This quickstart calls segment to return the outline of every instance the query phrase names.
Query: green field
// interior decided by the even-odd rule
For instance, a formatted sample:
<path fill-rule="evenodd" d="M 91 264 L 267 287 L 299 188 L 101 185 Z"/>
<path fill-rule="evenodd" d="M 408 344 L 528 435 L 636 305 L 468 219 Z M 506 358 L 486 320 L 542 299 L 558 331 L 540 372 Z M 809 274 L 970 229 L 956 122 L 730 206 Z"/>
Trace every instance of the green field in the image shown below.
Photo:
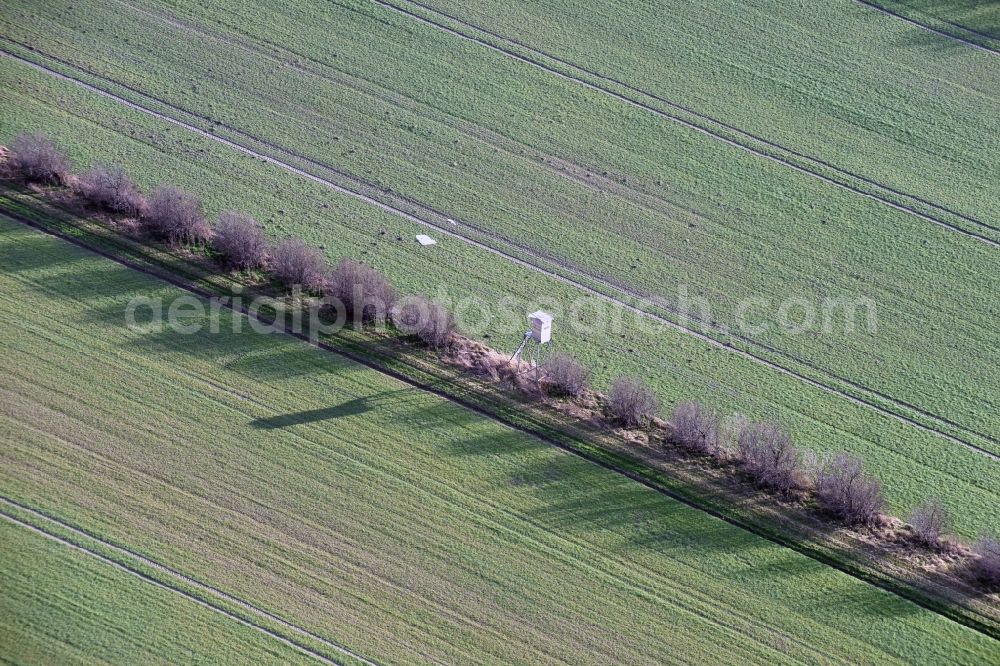
<path fill-rule="evenodd" d="M 224 313 L 220 334 L 184 335 L 123 327 L 122 311 L 130 296 L 176 297 L 179 291 L 11 222 L 0 220 L 0 332 L 5 342 L 0 426 L 3 436 L 0 488 L 6 496 L 189 575 L 380 662 L 410 663 L 430 660 L 515 663 L 830 662 L 988 662 L 997 643 L 935 615 L 494 423 L 372 371 L 285 337 L 233 332 Z M 25 609 L 13 600 L 14 623 L 25 622 L 23 613 L 67 613 L 67 602 Z M 92 643 L 82 643 L 80 653 L 100 652 Z M 11 570 L 27 571 L 10 554 Z"/>
<path fill-rule="evenodd" d="M 1 145 L 22 132 L 45 131 L 81 168 L 95 161 L 124 163 L 144 189 L 170 182 L 202 195 L 208 215 L 232 207 L 256 215 L 272 238 L 299 236 L 336 260 L 346 255 L 375 265 L 403 292 L 426 292 L 458 303 L 464 330 L 503 351 L 514 350 L 527 313 L 540 307 L 556 313 L 556 345 L 587 364 L 600 391 L 622 373 L 646 379 L 667 404 L 693 397 L 727 412 L 778 421 L 807 449 L 861 454 L 898 517 L 931 494 L 943 498 L 963 539 L 1000 529 L 1000 473 L 984 451 L 1000 455 L 1000 179 L 1000 69 L 996 3 L 896 1 L 870 3 L 984 48 L 974 48 L 856 2 L 535 0 L 501 5 L 494 0 L 308 0 L 280 6 L 171 0 L 10 1 L 0 18 Z M 274 637 L 298 627 L 380 663 L 993 663 L 998 642 L 861 581 L 386 375 L 283 336 L 259 335 L 225 311 L 219 334 L 127 329 L 122 312 L 132 295 L 177 298 L 181 291 L 28 228 L 3 215 L 31 211 L 54 226 L 38 196 L 2 185 L 0 196 L 0 511 L 14 516 L 12 500 L 89 534 L 106 555 L 119 546 L 175 570 L 179 588 L 165 589 L 0 519 L 0 662 L 295 662 L 305 656 Z M 895 556 L 880 569 L 856 551 L 864 536 L 819 535 L 775 513 L 781 543 L 809 544 L 863 576 L 899 573 Z M 877 331 L 835 309 L 829 330 L 789 331 L 777 306 L 793 298 L 821 309 L 824 298 L 876 303 Z M 261 632 L 199 605 L 185 575 L 249 605 L 264 618 Z M 435 231 L 341 192 L 332 183 L 440 226 Z M 686 492 L 689 469 L 664 484 L 705 507 L 732 500 Z M 681 317 L 682 292 L 711 306 L 701 322 Z M 758 330 L 732 333 L 745 303 Z M 721 515 L 754 516 L 737 498 Z M 354 351 L 361 333 L 329 340 Z M 440 244 L 422 249 L 413 234 L 430 233 Z M 244 618 L 237 602 L 206 601 Z M 894 589 L 921 590 L 921 573 Z M 961 612 L 990 603 L 988 598 L 963 600 Z M 465 396 L 464 378 L 440 390 Z M 602 435 L 586 445 L 618 447 Z"/>
<path fill-rule="evenodd" d="M 385 197 L 385 188 L 469 224 L 456 230 L 499 246 L 509 242 L 572 271 L 678 305 L 680 287 L 709 300 L 716 325 L 733 327 L 740 302 L 763 295 L 776 304 L 753 309 L 753 321 L 770 327 L 751 336 L 753 350 L 841 389 L 853 382 L 898 412 L 1000 452 L 1000 381 L 988 368 L 1000 347 L 995 296 L 1000 290 L 995 248 L 770 161 L 368 2 L 317 2 L 293 8 L 233 11 L 185 3 L 76 3 L 62 11 L 15 4 L 0 23 L 4 35 L 61 59 L 105 78 L 104 87 L 120 83 L 200 117 L 220 135 L 230 136 L 227 126 L 371 183 Z M 798 8 L 775 9 L 774 33 L 796 35 L 798 50 L 762 49 L 781 61 L 761 66 L 787 75 L 766 86 L 753 79 L 712 79 L 678 55 L 727 72 L 735 66 L 702 56 L 710 50 L 740 62 L 747 56 L 712 44 L 688 48 L 705 37 L 694 28 L 707 21 L 728 45 L 756 48 L 745 34 L 726 35 L 720 16 L 671 14 L 672 22 L 693 27 L 660 58 L 682 64 L 680 81 L 639 81 L 653 92 L 671 95 L 681 82 L 693 97 L 679 101 L 848 170 L 874 169 L 862 175 L 988 223 L 998 218 L 999 127 L 995 113 L 1000 76 L 990 55 L 963 51 L 947 59 L 926 49 L 893 49 L 893 67 L 870 67 L 839 39 L 863 22 L 890 33 L 907 25 L 850 3 L 831 3 L 818 26 L 840 17 L 826 47 L 804 63 L 800 52 L 812 47 L 817 36 L 793 25 Z M 777 303 L 789 297 L 809 300 L 873 298 L 882 324 L 876 331 L 793 333 L 780 325 Z M 621 9 L 622 30 L 638 40 L 658 24 Z M 599 49 L 612 63 L 611 75 L 640 68 L 609 49 Z M 331 233 L 289 220 L 288 230 L 335 242 Z M 861 32 L 872 62 L 886 55 L 881 40 Z M 530 14 L 523 21 L 554 39 L 558 32 Z M 859 100 L 846 110 L 830 101 L 834 90 Z M 607 16 L 579 29 L 584 36 L 608 23 Z M 547 48 L 551 44 L 532 32 L 524 38 Z M 133 35 L 157 34 L 155 45 Z M 979 230 L 997 241 L 1000 230 Z"/>
<path fill-rule="evenodd" d="M 473 295 L 491 304 L 513 294 L 523 306 L 514 308 L 516 314 L 533 310 L 540 295 L 570 302 L 580 294 L 554 280 L 539 279 L 528 270 L 454 242 L 442 243 L 431 255 L 413 244 L 394 241 L 396 236 L 414 233 L 412 225 L 217 144 L 152 119 L 4 58 L 0 63 L 0 102 L 12 112 L 1 119 L 4 136 L 43 126 L 83 164 L 96 159 L 121 161 L 129 165 L 144 185 L 170 181 L 204 194 L 210 212 L 229 207 L 247 209 L 268 223 L 269 232 L 279 236 L 294 230 L 311 242 L 324 244 L 331 258 L 346 255 L 363 258 L 384 270 L 403 290 L 436 293 L 440 285 L 448 285 L 451 294 Z M 865 455 L 872 470 L 882 479 L 893 508 L 901 513 L 924 498 L 930 489 L 941 495 L 955 513 L 957 531 L 970 536 L 1000 523 L 1000 482 L 978 454 L 754 364 L 669 329 L 652 330 L 625 327 L 623 337 L 610 340 L 578 337 L 564 343 L 594 369 L 601 384 L 620 372 L 631 372 L 647 378 L 669 402 L 694 395 L 722 408 L 760 416 L 773 416 L 788 426 L 801 444 L 818 450 L 847 449 Z M 496 323 L 489 331 L 500 346 L 515 344 L 509 328 Z"/>
<path fill-rule="evenodd" d="M 779 0 L 738 3 L 728 0 L 658 2 L 598 0 L 584 4 L 563 0 L 531 0 L 511 11 L 497 12 L 495 0 L 454 3 L 443 0 L 391 0 L 390 4 L 410 9 L 423 4 L 502 36 L 714 118 L 788 149 L 998 227 L 1000 185 L 988 174 L 997 168 L 997 119 L 982 108 L 996 107 L 999 76 L 994 57 L 957 46 L 941 54 L 941 40 L 850 1 L 811 2 L 808 9 Z"/>
<path fill-rule="evenodd" d="M 74 550 L 0 518 L 0 642 L 3 662 L 17 664 L 83 664 L 128 663 L 159 664 L 198 663 L 229 664 L 284 664 L 313 663 L 297 651 L 236 622 Z"/>

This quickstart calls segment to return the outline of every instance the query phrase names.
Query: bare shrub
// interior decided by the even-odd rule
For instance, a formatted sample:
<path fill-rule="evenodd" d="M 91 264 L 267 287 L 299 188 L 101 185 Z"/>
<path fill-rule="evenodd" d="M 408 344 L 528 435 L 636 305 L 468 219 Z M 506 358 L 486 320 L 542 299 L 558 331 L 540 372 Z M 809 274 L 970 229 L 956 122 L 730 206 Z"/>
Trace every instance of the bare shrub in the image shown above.
<path fill-rule="evenodd" d="M 69 177 L 70 169 L 69 161 L 62 152 L 58 150 L 49 138 L 44 133 L 18 135 L 12 142 L 9 160 L 9 164 L 14 173 L 27 181 L 58 185 L 66 183 Z"/>
<path fill-rule="evenodd" d="M 262 267 L 267 257 L 268 243 L 263 228 L 252 216 L 235 211 L 224 211 L 219 215 L 212 244 L 222 255 L 226 265 L 241 270 L 250 270 Z"/>
<path fill-rule="evenodd" d="M 859 458 L 842 452 L 825 462 L 818 471 L 816 479 L 816 499 L 819 506 L 829 513 L 851 524 L 873 524 L 877 522 L 885 503 L 878 481 L 863 471 L 863 461 Z"/>
<path fill-rule="evenodd" d="M 271 252 L 271 261 L 274 274 L 277 279 L 287 287 L 298 285 L 308 291 L 322 291 L 327 284 L 327 265 L 325 257 L 321 251 L 308 245 L 298 238 L 290 238 L 279 243 Z"/>
<path fill-rule="evenodd" d="M 705 455 L 716 455 L 719 451 L 720 417 L 716 412 L 695 401 L 682 401 L 676 405 L 671 415 L 670 421 L 673 441 L 692 452 Z"/>
<path fill-rule="evenodd" d="M 137 186 L 121 165 L 106 166 L 98 164 L 80 175 L 75 186 L 78 193 L 92 205 L 110 212 L 132 216 L 136 216 L 148 212 L 146 200 L 139 191 Z"/>
<path fill-rule="evenodd" d="M 395 300 L 395 290 L 387 278 L 376 269 L 345 257 L 333 270 L 330 279 L 330 295 L 338 299 L 344 306 L 346 313 L 357 322 L 382 324 L 389 316 Z"/>
<path fill-rule="evenodd" d="M 194 195 L 174 186 L 159 186 L 153 192 L 149 201 L 149 210 L 144 222 L 148 232 L 173 244 L 195 244 L 207 242 L 211 235 L 211 230 L 204 217 L 200 200 Z"/>
<path fill-rule="evenodd" d="M 970 564 L 973 578 L 984 588 L 990 590 L 1000 590 L 1000 540 L 991 536 L 983 536 L 972 547 L 977 556 Z"/>
<path fill-rule="evenodd" d="M 793 443 L 788 433 L 775 424 L 767 422 L 753 422 L 745 425 L 739 433 L 737 441 L 739 460 L 745 472 L 760 486 L 783 493 L 789 493 L 805 486 L 805 475 L 802 468 L 802 454 Z"/>
<path fill-rule="evenodd" d="M 940 548 L 942 538 L 948 528 L 949 520 L 945 506 L 936 498 L 931 498 L 915 508 L 909 516 L 909 523 L 913 530 L 917 541 L 929 548 Z"/>
<path fill-rule="evenodd" d="M 650 388 L 637 378 L 619 377 L 613 384 L 608 396 L 608 408 L 611 416 L 627 427 L 638 427 L 646 425 L 653 418 L 658 415 L 660 408 L 659 400 Z"/>
<path fill-rule="evenodd" d="M 456 325 L 453 315 L 442 305 L 422 295 L 404 297 L 393 307 L 392 316 L 394 325 L 405 333 L 418 336 L 425 344 L 432 348 L 437 349 L 447 346 L 456 330 Z"/>
<path fill-rule="evenodd" d="M 589 373 L 587 369 L 570 355 L 563 352 L 554 352 L 540 367 L 550 392 L 556 395 L 571 396 L 578 396 L 587 388 Z"/>

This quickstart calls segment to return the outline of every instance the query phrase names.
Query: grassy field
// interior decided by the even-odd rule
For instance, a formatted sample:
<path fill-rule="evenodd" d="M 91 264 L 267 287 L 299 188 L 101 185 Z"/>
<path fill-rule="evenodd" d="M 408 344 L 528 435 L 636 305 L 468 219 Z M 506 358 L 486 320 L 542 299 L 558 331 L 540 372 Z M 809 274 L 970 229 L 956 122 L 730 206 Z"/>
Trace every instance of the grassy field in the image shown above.
<path fill-rule="evenodd" d="M 217 613 L 139 579 L 10 522 L 0 518 L 0 647 L 0 660 L 14 664 L 82 664 L 133 663 L 156 664 L 199 663 L 230 664 L 288 664 L 313 663 L 297 651 Z"/>
<path fill-rule="evenodd" d="M 346 255 L 360 257 L 382 268 L 402 289 L 436 292 L 440 285 L 448 285 L 452 294 L 471 295 L 493 304 L 513 295 L 519 301 L 514 314 L 534 310 L 540 295 L 570 302 L 580 294 L 555 280 L 538 279 L 529 272 L 482 251 L 451 242 L 440 244 L 430 253 L 394 238 L 414 233 L 412 225 L 214 143 L 129 110 L 5 59 L 0 60 L 0 100 L 11 112 L 2 118 L 4 136 L 41 126 L 72 151 L 78 164 L 97 159 L 127 162 L 145 186 L 168 180 L 204 194 L 210 212 L 229 207 L 247 209 L 268 223 L 269 232 L 278 237 L 293 230 L 311 242 L 324 244 L 331 258 Z M 593 367 L 601 384 L 620 372 L 631 372 L 647 378 L 668 402 L 693 395 L 725 409 L 776 418 L 790 428 L 802 445 L 819 450 L 847 449 L 865 455 L 872 470 L 882 479 L 894 510 L 903 513 L 933 489 L 954 510 L 957 531 L 968 536 L 997 526 L 1000 481 L 979 455 L 834 396 L 668 329 L 625 328 L 621 336 L 606 340 L 566 334 L 563 344 Z M 519 322 L 506 326 L 496 321 L 487 331 L 499 347 L 516 344 L 509 330 Z"/>
<path fill-rule="evenodd" d="M 535 0 L 518 4 L 515 10 L 498 13 L 495 0 L 455 3 L 442 0 L 392 0 L 390 4 L 411 8 L 426 5 L 585 68 L 706 114 L 787 148 L 997 226 L 1000 188 L 988 172 L 997 169 L 996 118 L 983 111 L 983 105 L 996 107 L 1000 76 L 992 56 L 954 45 L 848 0 L 812 2 L 808 9 L 779 0 L 764 0 L 750 4 L 725 0 L 657 2 L 601 0 L 584 4 L 563 0 Z"/>
<path fill-rule="evenodd" d="M 996 326 L 996 249 L 754 155 L 367 2 L 304 4 L 292 9 L 239 11 L 201 6 L 86 2 L 56 10 L 16 4 L 3 18 L 3 34 L 206 118 L 203 125 L 227 137 L 231 127 L 369 182 L 384 196 L 413 199 L 469 224 L 456 230 L 498 244 L 509 241 L 571 270 L 677 304 L 679 287 L 709 301 L 716 324 L 732 327 L 741 301 L 764 295 L 774 304 L 753 309 L 752 320 L 769 328 L 752 336 L 757 351 L 843 389 L 851 382 L 884 394 L 878 401 L 976 444 L 1000 451 L 1000 381 L 988 370 L 1000 347 Z M 772 138 L 854 170 L 856 158 L 879 168 L 868 176 L 987 221 L 996 219 L 996 120 L 982 109 L 996 106 L 997 72 L 987 54 L 934 55 L 932 47 L 891 50 L 900 63 L 866 79 L 868 68 L 842 65 L 851 52 L 841 49 L 799 74 L 785 61 L 767 65 L 788 75 L 772 86 L 744 80 L 738 96 L 759 118 L 760 129 L 786 133 Z M 852 298 L 870 297 L 878 304 L 879 331 L 793 333 L 781 326 L 777 303 L 786 298 Z M 799 106 L 850 115 L 829 103 L 829 90 L 849 89 L 862 117 L 836 121 L 812 113 L 788 114 Z M 874 22 L 873 30 L 900 30 L 897 22 L 852 5 L 834 4 L 823 18 Z M 331 244 L 337 239 L 328 220 L 313 226 L 290 218 L 283 228 Z M 709 88 L 729 91 L 737 83 L 709 82 L 690 103 L 723 114 L 704 99 Z M 774 8 L 787 35 L 798 10 Z M 902 91 L 945 86 L 947 94 L 905 96 Z M 868 125 L 863 152 L 843 148 Z M 810 87 L 821 65 L 838 74 Z M 641 40 L 642 16 L 624 24 Z M 816 125 L 834 134 L 808 138 L 806 128 Z M 641 82 L 652 89 L 673 94 L 667 82 Z M 765 115 L 760 99 L 773 96 L 778 106 Z M 134 35 L 157 34 L 156 47 Z M 805 31 L 797 43 L 812 45 L 814 35 Z M 693 27 L 708 18 L 686 17 Z M 748 43 L 736 33 L 730 43 Z M 725 118 L 743 125 L 743 115 Z M 560 337 L 572 349 L 580 342 Z"/>
<path fill-rule="evenodd" d="M 7 346 L 0 367 L 8 381 L 2 390 L 2 494 L 188 574 L 379 661 L 406 663 L 429 661 L 618 663 L 719 662 L 936 662 L 985 663 L 995 652 L 995 641 L 560 452 L 367 369 L 283 337 L 232 331 L 224 313 L 220 334 L 183 335 L 122 327 L 122 310 L 130 296 L 176 297 L 177 290 L 8 221 L 0 221 L 0 246 L 6 259 L 0 277 L 0 331 Z M 47 612 L 66 612 L 65 601 Z"/>

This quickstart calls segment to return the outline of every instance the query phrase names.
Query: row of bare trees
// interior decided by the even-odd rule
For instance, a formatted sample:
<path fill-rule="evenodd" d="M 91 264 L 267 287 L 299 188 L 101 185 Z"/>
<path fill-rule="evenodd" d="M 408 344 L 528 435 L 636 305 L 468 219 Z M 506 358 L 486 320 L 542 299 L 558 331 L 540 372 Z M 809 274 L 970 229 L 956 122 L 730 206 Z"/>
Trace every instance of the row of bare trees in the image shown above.
<path fill-rule="evenodd" d="M 674 409 L 669 422 L 671 443 L 693 454 L 712 458 L 720 462 L 734 459 L 746 475 L 759 487 L 787 495 L 813 492 L 815 502 L 824 512 L 850 524 L 874 524 L 878 522 L 886 505 L 879 482 L 863 470 L 863 463 L 859 458 L 843 453 L 819 462 L 795 446 L 789 434 L 772 422 L 725 422 L 718 413 L 695 401 L 681 401 Z M 605 401 L 609 416 L 626 428 L 646 427 L 660 413 L 660 404 L 654 392 L 638 378 L 621 377 L 613 382 Z M 541 368 L 546 386 L 557 395 L 578 396 L 586 389 L 588 373 L 585 367 L 569 355 L 561 352 L 553 355 Z M 924 530 L 925 537 L 937 546 L 939 539 L 930 539 L 930 530 Z"/>
<path fill-rule="evenodd" d="M 716 412 L 695 401 L 683 401 L 675 407 L 670 419 L 670 441 L 696 455 L 707 456 L 719 461 L 734 461 L 746 476 L 759 487 L 785 495 L 802 496 L 812 491 L 817 506 L 827 513 L 849 524 L 877 524 L 886 504 L 878 480 L 863 471 L 862 459 L 843 453 L 820 460 L 796 446 L 788 433 L 775 423 L 766 421 L 749 422 L 738 418 L 726 421 Z"/>
<path fill-rule="evenodd" d="M 879 482 L 863 470 L 863 463 L 859 458 L 843 453 L 819 462 L 795 446 L 789 434 L 772 422 L 725 422 L 718 413 L 695 401 L 681 401 L 674 409 L 669 422 L 671 443 L 693 454 L 712 458 L 720 462 L 734 460 L 745 474 L 757 485 L 768 490 L 788 495 L 812 492 L 816 503 L 825 512 L 849 524 L 872 525 L 878 522 L 886 505 Z M 660 413 L 660 405 L 654 392 L 638 378 L 621 377 L 613 382 L 605 402 L 609 416 L 626 428 L 646 427 Z M 562 395 L 577 396 L 586 388 L 588 374 L 585 368 L 568 354 L 558 352 L 541 367 L 549 391 Z"/>
<path fill-rule="evenodd" d="M 391 322 L 402 331 L 417 336 L 433 349 L 447 346 L 455 331 L 455 319 L 442 305 L 422 295 L 398 299 L 390 280 L 374 268 L 347 258 L 331 269 L 321 251 L 294 237 L 271 245 L 263 228 L 251 215 L 235 211 L 223 211 L 213 226 L 208 223 L 198 197 L 172 185 L 159 185 L 147 199 L 121 165 L 96 165 L 74 178 L 67 158 L 43 134 L 19 135 L 12 144 L 7 167 L 26 181 L 49 185 L 70 185 L 83 200 L 102 211 L 139 219 L 145 232 L 172 245 L 203 246 L 214 251 L 222 264 L 235 271 L 266 271 L 287 288 L 297 285 L 306 291 L 329 296 L 341 303 L 349 317 L 364 324 Z M 734 462 L 754 484 L 773 492 L 811 498 L 822 512 L 852 525 L 873 525 L 881 522 L 886 505 L 878 480 L 864 471 L 862 459 L 843 452 L 823 459 L 797 448 L 788 433 L 774 423 L 721 418 L 719 414 L 694 400 L 677 403 L 669 421 L 670 443 L 690 453 L 723 462 Z M 604 401 L 608 416 L 626 428 L 646 428 L 660 415 L 660 403 L 655 393 L 640 378 L 620 377 L 614 381 Z M 588 389 L 589 371 L 571 356 L 559 351 L 540 367 L 549 393 L 577 398 Z M 932 550 L 943 547 L 950 522 L 942 502 L 931 499 L 914 509 L 908 520 L 916 540 Z M 1000 541 L 987 535 L 974 544 L 973 576 L 986 588 L 1000 588 Z"/>
<path fill-rule="evenodd" d="M 8 168 L 23 180 L 44 185 L 68 185 L 87 204 L 103 212 L 137 219 L 145 234 L 174 246 L 200 247 L 210 251 L 223 265 L 232 270 L 265 273 L 287 289 L 297 286 L 307 293 L 326 296 L 341 307 L 348 318 L 363 324 L 390 322 L 403 332 L 417 336 L 430 347 L 441 348 L 448 344 L 456 329 L 454 317 L 440 304 L 423 295 L 398 298 L 388 278 L 374 268 L 346 258 L 331 269 L 323 252 L 297 238 L 289 238 L 271 245 L 261 224 L 248 214 L 230 210 L 222 212 L 212 226 L 206 218 L 201 200 L 195 195 L 173 185 L 159 185 L 146 197 L 121 165 L 96 165 L 75 177 L 71 173 L 68 160 L 48 138 L 41 134 L 20 135 L 12 143 Z"/>
<path fill-rule="evenodd" d="M 686 400 L 676 405 L 668 421 L 669 435 L 665 443 L 682 449 L 690 454 L 709 458 L 721 464 L 732 463 L 754 484 L 771 492 L 810 501 L 823 514 L 849 525 L 874 526 L 883 522 L 887 505 L 879 481 L 865 470 L 863 459 L 844 452 L 821 457 L 797 447 L 788 433 L 775 423 L 766 421 L 749 422 L 739 417 L 725 419 L 717 412 L 696 401 Z M 660 404 L 655 394 L 641 379 L 621 376 L 614 381 L 604 401 L 605 411 L 612 420 L 627 428 L 646 428 L 660 415 Z M 914 542 L 930 550 L 941 550 L 955 542 L 949 539 L 950 520 L 942 501 L 932 497 L 912 510 L 908 519 Z M 589 370 L 570 355 L 557 351 L 541 367 L 541 384 L 549 394 L 576 398 L 588 389 Z M 986 589 L 1000 589 L 1000 540 L 985 535 L 973 544 L 974 557 L 970 563 L 971 576 Z"/>
<path fill-rule="evenodd" d="M 715 412 L 695 401 L 683 401 L 676 406 L 670 418 L 671 442 L 694 454 L 713 458 L 719 461 L 734 461 L 748 478 L 760 487 L 785 495 L 809 498 L 825 514 L 851 525 L 876 525 L 882 522 L 887 504 L 877 479 L 865 471 L 862 459 L 845 452 L 821 458 L 796 446 L 787 432 L 772 422 L 747 422 L 740 418 L 724 420 Z M 936 498 L 930 498 L 912 510 L 907 520 L 915 541 L 929 550 L 942 550 L 954 542 L 949 540 L 950 518 L 942 502 Z M 969 564 L 972 577 L 986 589 L 1000 589 L 1000 541 L 991 536 L 983 536 L 972 545 L 976 556 Z"/>

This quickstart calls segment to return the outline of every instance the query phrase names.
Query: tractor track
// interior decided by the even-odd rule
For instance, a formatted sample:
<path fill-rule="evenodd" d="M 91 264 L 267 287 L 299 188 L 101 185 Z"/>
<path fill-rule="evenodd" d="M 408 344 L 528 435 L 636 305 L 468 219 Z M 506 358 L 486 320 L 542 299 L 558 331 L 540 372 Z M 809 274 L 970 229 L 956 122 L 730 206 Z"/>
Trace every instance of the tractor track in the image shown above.
<path fill-rule="evenodd" d="M 248 135 L 235 128 L 216 124 L 251 141 L 337 175 L 362 191 L 339 184 L 269 155 L 137 103 L 1 48 L 0 54 L 60 79 L 74 84 L 128 107 L 197 134 L 379 208 L 384 211 L 466 243 L 597 297 L 698 339 L 716 348 L 731 352 L 819 389 L 957 444 L 995 461 L 1000 461 L 1000 455 L 984 447 L 878 404 L 875 399 L 880 398 L 935 422 L 969 433 L 993 444 L 998 444 L 993 438 L 819 368 L 790 354 L 727 331 L 723 334 L 792 361 L 874 398 L 867 398 L 852 394 L 749 351 L 734 346 L 650 310 L 655 309 L 670 311 L 669 305 L 650 301 L 646 295 L 585 272 L 557 258 L 548 256 L 463 220 L 458 223 L 498 244 L 499 248 L 450 229 L 447 214 L 393 192 L 396 198 L 414 208 L 410 212 L 374 197 L 385 193 L 385 188 L 372 184 L 284 148 Z M 146 98 L 180 113 L 207 122 L 213 121 L 122 85 L 134 95 Z M 563 274 L 559 270 L 568 272 L 640 303 L 641 307 Z M 516 250 L 538 261 L 555 267 L 549 268 L 512 253 L 503 247 Z M 32 51 L 70 68 L 80 68 L 32 49 Z M 31 48 L 6 38 L 0 39 L 24 48 Z M 441 220 L 437 222 L 420 217 L 420 213 Z M 700 328 L 712 328 L 704 322 L 694 321 Z"/>
<path fill-rule="evenodd" d="M 64 522 L 4 496 L 0 495 L 0 509 L 0 516 L 11 522 L 70 548 L 86 554 L 155 586 L 175 593 L 190 601 L 258 631 L 326 664 L 340 666 L 340 663 L 309 647 L 283 636 L 252 620 L 243 618 L 225 609 L 160 580 L 136 568 L 124 564 L 96 551 L 68 540 L 10 514 L 11 507 L 30 515 L 37 521 L 54 525 L 84 539 L 93 541 L 121 556 L 195 588 L 209 596 L 214 596 L 239 607 L 251 614 L 277 624 L 289 631 L 317 642 L 337 653 L 369 666 L 378 666 L 364 657 L 266 611 L 210 585 L 202 583 L 179 572 L 128 549 L 113 544 Z"/>
<path fill-rule="evenodd" d="M 532 57 L 472 35 L 467 34 L 386 0 L 370 0 L 375 4 L 394 11 L 459 38 L 475 43 L 564 79 L 612 97 L 629 105 L 692 129 L 731 146 L 772 161 L 806 175 L 915 216 L 923 220 L 964 235 L 995 248 L 1000 248 L 1000 241 L 871 192 L 866 191 L 857 185 L 835 179 L 795 163 L 789 159 L 743 143 L 723 135 L 717 128 L 721 128 L 747 140 L 830 170 L 845 179 L 863 183 L 875 189 L 884 191 L 958 218 L 967 223 L 991 232 L 1000 232 L 1000 226 L 995 226 L 911 194 L 900 191 L 863 176 L 847 171 L 827 162 L 795 151 L 657 95 L 593 71 L 572 62 L 488 30 L 413 0 L 397 0 L 418 7 L 422 10 L 488 36 L 499 42 L 513 45 L 529 53 Z M 535 58 L 544 58 L 581 73 L 657 102 L 677 111 L 688 114 L 715 128 L 703 126 L 578 76 L 558 70 Z"/>
<path fill-rule="evenodd" d="M 995 56 L 1000 56 L 1000 51 L 962 38 L 956 35 L 941 31 L 868 0 L 854 0 L 859 4 L 872 10 L 893 18 L 898 19 L 916 27 L 942 37 L 968 46 Z M 990 39 L 997 39 L 991 35 L 977 31 L 942 19 L 938 19 L 958 29 Z"/>

